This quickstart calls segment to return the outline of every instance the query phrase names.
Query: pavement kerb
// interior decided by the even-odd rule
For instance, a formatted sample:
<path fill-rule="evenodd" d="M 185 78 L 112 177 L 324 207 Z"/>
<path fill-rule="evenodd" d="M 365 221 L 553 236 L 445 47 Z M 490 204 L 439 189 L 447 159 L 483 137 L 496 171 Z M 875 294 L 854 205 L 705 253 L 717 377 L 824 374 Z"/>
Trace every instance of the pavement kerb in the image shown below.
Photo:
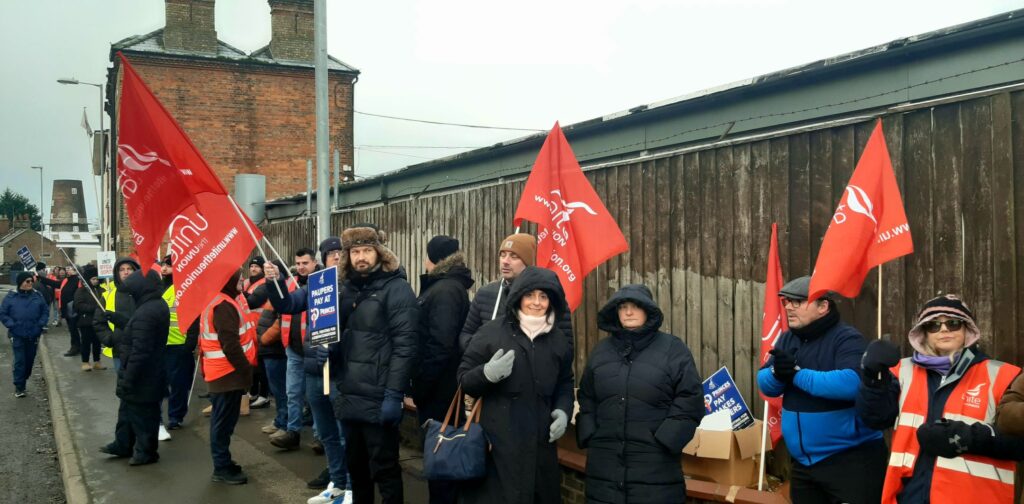
<path fill-rule="evenodd" d="M 45 336 L 40 340 L 41 351 L 37 353 L 41 356 L 48 391 L 50 410 L 56 448 L 60 466 L 67 504 L 87 504 L 91 501 L 82 476 L 82 467 L 77 452 L 66 413 L 63 398 L 59 392 L 56 377 L 48 348 Z"/>

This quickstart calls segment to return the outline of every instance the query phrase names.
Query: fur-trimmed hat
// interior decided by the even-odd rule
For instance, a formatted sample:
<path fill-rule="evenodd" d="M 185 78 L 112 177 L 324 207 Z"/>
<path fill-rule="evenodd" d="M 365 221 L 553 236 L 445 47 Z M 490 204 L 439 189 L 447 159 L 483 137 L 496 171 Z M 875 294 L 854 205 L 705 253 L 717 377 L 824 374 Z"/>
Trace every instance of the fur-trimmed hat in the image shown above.
<path fill-rule="evenodd" d="M 929 355 L 933 353 L 927 349 L 926 342 L 927 336 L 923 328 L 924 324 L 935 319 L 940 316 L 944 315 L 948 317 L 965 321 L 965 347 L 969 347 L 977 343 L 980 339 L 980 330 L 977 325 L 972 312 L 966 304 L 956 294 L 946 294 L 927 301 L 919 313 L 917 322 L 908 335 L 908 339 L 912 347 L 919 353 Z"/>
<path fill-rule="evenodd" d="M 345 274 L 350 273 L 349 251 L 354 247 L 367 246 L 373 247 L 377 251 L 379 260 L 382 270 L 390 272 L 399 269 L 399 261 L 393 252 L 385 246 L 387 239 L 386 234 L 374 225 L 363 223 L 346 229 L 342 232 L 341 241 L 343 251 L 339 265 L 339 270 Z"/>

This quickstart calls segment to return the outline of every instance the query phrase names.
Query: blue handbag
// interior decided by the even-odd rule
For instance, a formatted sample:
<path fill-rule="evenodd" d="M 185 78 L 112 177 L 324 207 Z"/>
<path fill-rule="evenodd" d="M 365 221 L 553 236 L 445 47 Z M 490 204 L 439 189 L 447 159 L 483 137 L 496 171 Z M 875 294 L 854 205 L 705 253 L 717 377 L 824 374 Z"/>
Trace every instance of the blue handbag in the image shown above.
<path fill-rule="evenodd" d="M 481 478 L 486 475 L 486 455 L 488 443 L 479 421 L 482 399 L 477 399 L 463 426 L 450 425 L 455 409 L 461 402 L 462 391 L 460 385 L 442 423 L 429 418 L 425 423 L 426 433 L 424 444 L 424 456 L 423 475 L 428 480 L 460 481 Z"/>

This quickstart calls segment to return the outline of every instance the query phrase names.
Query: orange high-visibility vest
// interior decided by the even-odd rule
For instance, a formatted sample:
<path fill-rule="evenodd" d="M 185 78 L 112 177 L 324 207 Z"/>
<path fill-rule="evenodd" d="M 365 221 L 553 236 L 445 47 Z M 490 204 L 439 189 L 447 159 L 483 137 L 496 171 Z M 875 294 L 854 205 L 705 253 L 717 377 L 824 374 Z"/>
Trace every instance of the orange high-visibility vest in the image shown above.
<path fill-rule="evenodd" d="M 965 454 L 952 458 L 936 457 L 929 498 L 932 504 L 950 504 L 968 502 L 1012 502 L 1014 493 L 1015 463 L 972 454 Z M 920 452 L 916 431 L 927 420 L 929 399 L 926 369 L 911 362 L 911 358 L 906 358 L 890 370 L 898 377 L 901 389 L 899 404 L 900 408 L 892 440 L 892 447 L 881 503 L 894 503 L 903 489 L 903 479 L 911 477 Z M 943 418 L 972 424 L 977 422 L 994 423 L 996 407 L 1006 389 L 1021 371 L 1019 367 L 989 359 L 972 366 L 961 378 L 949 396 L 942 414 Z"/>
<path fill-rule="evenodd" d="M 256 365 L 257 359 L 257 351 L 255 343 L 255 328 L 248 323 L 241 308 L 236 301 L 222 293 L 218 293 L 214 300 L 210 303 L 201 315 L 200 326 L 200 338 L 199 343 L 202 354 L 202 369 L 205 380 L 211 382 L 233 372 L 234 368 L 222 350 L 216 329 L 213 323 L 213 312 L 215 307 L 224 302 L 230 303 L 239 313 L 239 337 L 241 346 L 250 365 Z"/>
<path fill-rule="evenodd" d="M 290 337 L 290 331 L 293 315 L 291 314 L 281 314 L 281 333 L 282 343 L 285 348 L 288 348 Z M 307 327 L 307 311 L 301 312 L 300 332 L 303 341 L 305 340 Z M 290 293 L 294 291 L 298 288 L 297 279 L 296 277 L 292 277 L 287 283 L 288 292 Z"/>
<path fill-rule="evenodd" d="M 255 307 L 250 307 L 246 300 L 246 295 L 251 295 L 255 289 L 266 282 L 266 278 L 261 278 L 261 279 L 251 284 L 246 279 L 245 284 L 244 292 L 238 295 L 236 299 L 243 310 L 247 321 L 255 328 L 263 311 L 263 306 Z"/>

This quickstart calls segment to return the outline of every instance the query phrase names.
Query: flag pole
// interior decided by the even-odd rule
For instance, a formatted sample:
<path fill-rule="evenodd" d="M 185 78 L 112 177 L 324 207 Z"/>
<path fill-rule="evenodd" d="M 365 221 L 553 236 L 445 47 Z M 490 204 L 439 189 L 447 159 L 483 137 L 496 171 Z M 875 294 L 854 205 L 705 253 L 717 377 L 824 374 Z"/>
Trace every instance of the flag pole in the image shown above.
<path fill-rule="evenodd" d="M 767 400 L 765 400 L 763 410 L 763 418 L 761 438 L 761 457 L 759 470 L 758 491 L 762 491 L 765 477 L 766 453 L 766 441 L 768 430 L 768 418 L 769 404 Z"/>
<path fill-rule="evenodd" d="M 274 247 L 269 239 L 264 236 L 263 239 L 271 250 L 274 255 L 280 262 L 286 266 L 285 270 L 285 274 L 287 278 L 291 279 L 292 277 L 290 270 L 287 266 L 287 264 L 279 254 Z"/>
<path fill-rule="evenodd" d="M 57 247 L 62 253 L 72 267 L 78 277 L 79 277 L 80 281 L 84 278 L 79 271 L 74 263 L 66 253 L 63 247 Z M 96 302 L 99 307 L 105 306 L 105 303 L 101 302 L 93 290 L 90 284 L 87 289 Z M 88 283 L 88 279 L 84 279 L 85 282 Z"/>
<path fill-rule="evenodd" d="M 256 238 L 255 234 L 249 224 L 250 221 L 244 216 L 232 196 L 228 195 L 226 196 L 231 203 L 233 208 L 245 227 L 260 253 L 263 257 L 267 257 L 267 255 L 263 249 L 260 240 Z M 283 298 L 284 295 L 276 281 L 274 285 L 279 295 Z"/>
<path fill-rule="evenodd" d="M 878 269 L 878 284 L 877 307 L 877 338 L 882 339 L 882 297 L 883 287 L 882 264 L 879 264 Z"/>
<path fill-rule="evenodd" d="M 503 279 L 499 284 L 499 290 L 496 299 L 495 305 L 492 314 L 491 320 L 495 319 L 497 314 L 504 283 Z M 521 226 L 516 226 L 515 232 L 517 235 L 520 231 Z"/>

